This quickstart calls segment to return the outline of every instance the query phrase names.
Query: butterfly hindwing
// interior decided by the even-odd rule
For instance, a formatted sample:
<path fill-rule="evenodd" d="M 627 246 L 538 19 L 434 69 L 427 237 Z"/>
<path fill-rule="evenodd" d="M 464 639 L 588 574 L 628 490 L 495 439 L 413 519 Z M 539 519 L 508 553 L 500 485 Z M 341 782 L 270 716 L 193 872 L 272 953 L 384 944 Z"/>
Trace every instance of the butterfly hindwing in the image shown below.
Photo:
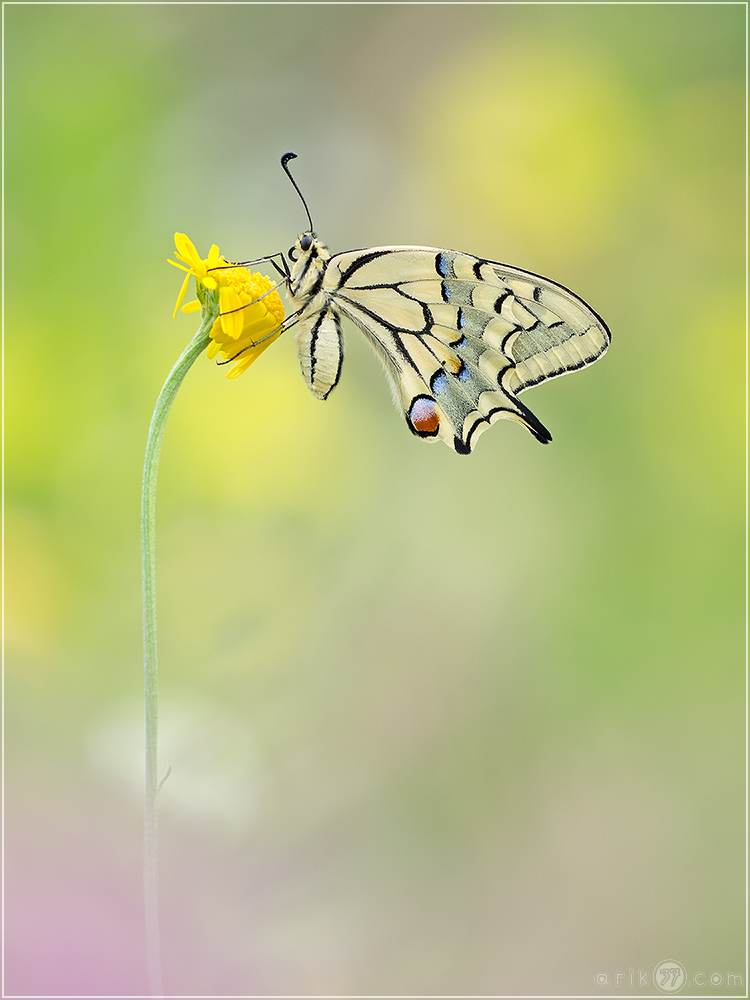
<path fill-rule="evenodd" d="M 398 403 L 412 432 L 427 439 L 441 439 L 459 453 L 469 453 L 483 430 L 497 419 L 512 418 L 523 424 L 543 443 L 552 439 L 548 431 L 517 397 L 522 390 L 595 361 L 609 347 L 609 333 L 604 322 L 580 299 L 564 287 L 530 272 L 453 251 L 419 247 L 382 247 L 331 255 L 314 239 L 295 265 L 289 289 L 300 308 L 297 342 L 303 373 L 313 393 L 324 399 L 338 381 L 342 355 L 339 315 L 348 316 L 363 332 L 383 361 Z"/>

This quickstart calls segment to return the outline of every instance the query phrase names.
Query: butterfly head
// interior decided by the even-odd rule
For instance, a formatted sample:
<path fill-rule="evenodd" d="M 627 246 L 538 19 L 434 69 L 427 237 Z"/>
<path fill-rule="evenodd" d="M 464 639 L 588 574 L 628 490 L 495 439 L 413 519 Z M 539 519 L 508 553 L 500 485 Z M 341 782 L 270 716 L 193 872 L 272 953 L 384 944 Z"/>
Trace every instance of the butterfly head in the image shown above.
<path fill-rule="evenodd" d="M 309 231 L 299 235 L 295 243 L 288 251 L 288 257 L 296 266 L 303 260 L 319 258 L 330 259 L 330 254 L 327 248 L 317 237 L 313 231 Z"/>

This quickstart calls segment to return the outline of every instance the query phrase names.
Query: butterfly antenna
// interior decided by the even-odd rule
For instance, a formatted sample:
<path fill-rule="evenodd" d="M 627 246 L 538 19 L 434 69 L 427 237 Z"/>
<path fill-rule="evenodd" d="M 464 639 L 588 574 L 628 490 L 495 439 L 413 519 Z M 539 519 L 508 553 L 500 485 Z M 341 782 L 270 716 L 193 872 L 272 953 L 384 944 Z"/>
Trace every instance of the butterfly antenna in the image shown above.
<path fill-rule="evenodd" d="M 288 166 L 288 162 L 298 156 L 292 152 L 286 152 L 281 158 L 281 163 L 282 167 L 286 173 L 298 194 L 304 206 L 310 225 L 310 232 L 314 232 L 314 228 L 308 206 L 295 180 L 292 175 Z"/>

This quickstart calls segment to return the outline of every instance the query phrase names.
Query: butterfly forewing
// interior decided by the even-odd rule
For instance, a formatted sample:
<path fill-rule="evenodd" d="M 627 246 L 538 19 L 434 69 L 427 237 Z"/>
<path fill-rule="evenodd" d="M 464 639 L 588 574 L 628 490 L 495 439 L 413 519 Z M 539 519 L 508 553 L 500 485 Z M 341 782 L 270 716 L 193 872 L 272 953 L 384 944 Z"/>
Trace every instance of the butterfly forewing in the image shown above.
<path fill-rule="evenodd" d="M 542 442 L 552 440 L 548 431 L 517 397 L 522 390 L 590 363 L 602 355 L 609 345 L 609 333 L 603 321 L 580 299 L 561 285 L 529 272 L 453 251 L 416 247 L 385 247 L 346 252 L 332 257 L 316 239 L 308 252 L 302 253 L 291 276 L 295 302 L 300 308 L 298 346 L 303 373 L 314 395 L 324 398 L 337 382 L 342 359 L 339 313 L 359 326 L 382 359 L 410 429 L 420 437 L 443 440 L 458 453 L 469 453 L 485 428 L 502 417 L 518 420 Z M 317 274 L 315 282 L 303 276 Z"/>

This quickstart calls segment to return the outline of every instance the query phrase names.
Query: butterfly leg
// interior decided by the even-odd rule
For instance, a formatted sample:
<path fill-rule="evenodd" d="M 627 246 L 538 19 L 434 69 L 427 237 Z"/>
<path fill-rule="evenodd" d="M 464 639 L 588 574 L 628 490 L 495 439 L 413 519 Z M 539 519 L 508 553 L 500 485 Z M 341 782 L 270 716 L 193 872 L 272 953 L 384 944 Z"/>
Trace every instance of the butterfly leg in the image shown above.
<path fill-rule="evenodd" d="M 248 302 L 234 309 L 225 311 L 218 314 L 221 316 L 228 315 L 235 312 L 240 312 L 249 306 L 256 304 L 268 295 L 286 283 L 286 279 L 282 277 L 282 279 L 255 299 Z"/>
<path fill-rule="evenodd" d="M 290 277 L 290 273 L 286 258 L 283 252 L 276 252 L 276 253 L 251 260 L 238 262 L 229 262 L 207 270 L 211 271 L 223 269 L 231 267 L 248 267 L 254 265 L 265 263 L 271 263 L 280 275 L 288 282 Z M 279 258 L 281 262 L 280 267 L 275 258 Z"/>
<path fill-rule="evenodd" d="M 256 342 L 249 344 L 230 358 L 226 360 L 217 362 L 217 365 L 222 365 L 229 364 L 246 351 L 249 350 L 282 332 L 285 332 L 294 326 L 299 321 L 300 315 L 303 311 L 304 307 L 287 316 L 283 322 L 276 327 L 267 335 Z M 290 324 L 288 320 L 294 320 Z"/>

